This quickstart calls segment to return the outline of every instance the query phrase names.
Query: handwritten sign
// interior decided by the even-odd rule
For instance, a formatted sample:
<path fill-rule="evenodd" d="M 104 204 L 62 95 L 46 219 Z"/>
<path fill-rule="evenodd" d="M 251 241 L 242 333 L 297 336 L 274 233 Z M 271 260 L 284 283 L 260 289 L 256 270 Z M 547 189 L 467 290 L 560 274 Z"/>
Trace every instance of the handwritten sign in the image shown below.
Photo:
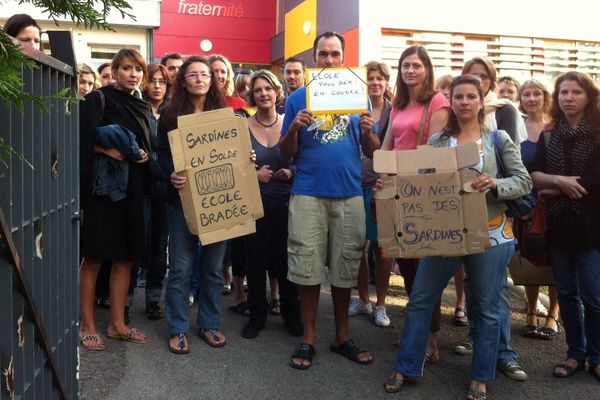
<path fill-rule="evenodd" d="M 368 110 L 368 95 L 366 82 L 367 78 L 366 68 L 362 67 L 356 68 L 337 68 L 315 69 L 306 69 L 306 75 L 308 84 L 306 90 L 306 98 L 307 108 L 315 114 L 348 114 L 364 112 Z"/>
<path fill-rule="evenodd" d="M 476 164 L 479 158 L 477 145 L 438 149 L 423 145 L 416 150 L 396 152 L 376 151 L 374 161 L 375 171 L 396 174 L 383 177 L 384 189 L 376 192 L 376 203 L 379 243 L 390 256 L 406 258 L 417 258 L 436 255 L 461 255 L 482 252 L 485 244 L 489 239 L 485 194 L 464 189 L 477 173 L 468 166 Z"/>
<path fill-rule="evenodd" d="M 254 221 L 263 215 L 262 204 L 255 169 L 250 159 L 251 147 L 246 120 L 234 116 L 232 110 L 229 108 L 181 117 L 178 120 L 179 129 L 169 132 L 168 136 L 174 163 L 175 171 L 187 177 L 189 183 L 179 192 L 187 224 L 191 233 L 198 234 L 204 245 L 254 232 L 255 226 Z"/>

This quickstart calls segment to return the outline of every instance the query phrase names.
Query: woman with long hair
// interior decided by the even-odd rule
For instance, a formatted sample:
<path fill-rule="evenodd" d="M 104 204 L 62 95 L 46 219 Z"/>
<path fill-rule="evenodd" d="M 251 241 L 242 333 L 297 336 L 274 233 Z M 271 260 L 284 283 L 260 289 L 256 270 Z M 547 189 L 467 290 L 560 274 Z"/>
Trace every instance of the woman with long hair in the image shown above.
<path fill-rule="evenodd" d="M 158 151 L 159 147 L 158 132 L 158 122 L 168 103 L 168 94 L 171 89 L 170 75 L 166 67 L 158 63 L 150 63 L 148 67 L 148 84 L 144 91 L 144 96 L 150 104 L 152 111 L 150 123 L 151 129 L 150 144 L 153 151 L 151 164 L 152 170 L 152 189 L 147 203 L 150 207 L 148 216 L 149 222 L 149 249 L 147 262 L 145 266 L 147 270 L 145 292 L 145 314 L 148 319 L 163 319 L 163 311 L 159 304 L 163 285 L 162 283 L 166 273 L 167 259 L 168 228 L 167 207 L 166 199 L 169 176 L 162 169 L 158 163 Z"/>
<path fill-rule="evenodd" d="M 396 82 L 396 95 L 392 103 L 392 108 L 388 130 L 381 147 L 382 150 L 413 150 L 419 145 L 427 143 L 430 133 L 441 131 L 446 125 L 449 113 L 449 103 L 445 96 L 434 90 L 435 84 L 433 66 L 429 55 L 424 47 L 415 45 L 408 48 L 401 54 L 398 65 L 398 74 Z M 441 303 L 438 302 L 432 317 L 430 330 L 426 364 L 432 364 L 439 361 L 439 353 L 437 347 L 437 333 L 440 329 L 441 311 Z M 397 261 L 408 294 L 410 295 L 418 264 L 418 259 L 398 259 Z M 425 113 L 423 129 L 420 125 Z"/>
<path fill-rule="evenodd" d="M 81 236 L 80 302 L 81 316 L 80 341 L 83 347 L 92 350 L 102 350 L 106 347 L 103 339 L 98 335 L 94 319 L 94 306 L 96 281 L 102 260 L 113 260 L 110 278 L 110 307 L 107 337 L 137 343 L 146 343 L 151 340 L 148 336 L 125 325 L 125 305 L 133 260 L 142 258 L 146 253 L 143 210 L 144 195 L 149 189 L 146 184 L 150 173 L 148 164 L 150 152 L 149 138 L 150 132 L 150 108 L 147 102 L 134 95 L 146 79 L 146 61 L 136 50 L 122 49 L 114 57 L 111 66 L 116 83 L 91 92 L 80 105 L 81 202 L 84 215 Z M 101 174 L 108 162 L 123 168 L 120 177 L 125 178 L 126 190 L 118 189 L 106 185 L 108 173 Z M 116 142 L 130 143 L 130 147 L 139 147 L 139 153 L 127 154 L 124 147 L 103 147 L 97 128 L 112 128 L 106 136 L 112 135 Z"/>
<path fill-rule="evenodd" d="M 236 96 L 233 70 L 230 61 L 225 56 L 218 54 L 212 54 L 208 59 L 212 69 L 213 69 L 216 79 L 217 88 L 222 91 L 226 99 L 226 105 L 234 110 L 233 111 L 246 107 L 246 102 L 243 98 Z"/>
<path fill-rule="evenodd" d="M 42 29 L 34 19 L 27 14 L 14 14 L 6 21 L 3 28 L 6 34 L 13 37 L 15 45 L 16 45 L 22 48 L 28 48 L 38 50 L 40 50 L 41 44 L 41 35 Z"/>
<path fill-rule="evenodd" d="M 287 160 L 283 159 L 278 145 L 283 120 L 276 111 L 276 106 L 283 98 L 282 86 L 274 75 L 266 70 L 259 70 L 251 76 L 248 95 L 249 105 L 256 108 L 256 113 L 247 119 L 252 146 L 256 153 L 257 173 L 265 216 L 256 222 L 256 233 L 244 237 L 244 248 L 246 260 L 246 274 L 248 282 L 248 300 L 250 307 L 250 320 L 241 331 L 244 338 L 253 338 L 258 336 L 260 330 L 264 328 L 269 310 L 269 304 L 265 295 L 266 289 L 266 272 L 269 271 L 269 277 L 277 279 L 279 289 L 281 314 L 286 327 L 292 336 L 299 336 L 303 334 L 297 285 L 287 279 L 288 262 L 287 257 L 288 207 L 293 175 Z"/>
<path fill-rule="evenodd" d="M 169 272 L 166 291 L 166 315 L 169 338 L 168 347 L 171 352 L 179 354 L 188 354 L 190 348 L 187 336 L 190 328 L 190 309 L 188 302 L 190 279 L 195 254 L 198 248 L 198 237 L 189 232 L 185 219 L 178 191 L 190 184 L 185 177 L 178 175 L 175 171 L 167 133 L 177 127 L 177 116 L 193 114 L 225 107 L 224 94 L 217 87 L 215 75 L 207 59 L 197 56 L 191 56 L 183 63 L 174 83 L 174 89 L 169 105 L 160 118 L 158 131 L 159 145 L 159 162 L 164 172 L 170 176 L 170 183 L 167 193 L 169 229 Z M 226 338 L 219 330 L 221 315 L 221 296 L 223 285 L 222 265 L 226 248 L 226 241 L 203 246 L 198 299 L 198 313 L 197 322 L 199 327 L 198 336 L 213 347 L 223 347 L 226 343 Z"/>
<path fill-rule="evenodd" d="M 393 261 L 378 244 L 377 229 L 372 203 L 373 197 L 373 190 L 379 175 L 373 170 L 373 160 L 361 153 L 362 174 L 361 183 L 365 208 L 366 224 L 366 237 L 368 241 L 362 254 L 357 285 L 359 297 L 352 300 L 349 306 L 349 316 L 361 314 L 370 314 L 374 311 L 369 298 L 369 265 L 367 257 L 371 244 L 374 248 L 375 262 L 375 282 L 377 299 L 375 307 L 374 321 L 376 325 L 385 327 L 390 325 L 391 321 L 387 314 L 385 304 L 389 282 L 390 273 Z M 383 142 L 388 126 L 391 109 L 391 92 L 389 88 L 390 72 L 389 68 L 386 64 L 376 61 L 371 61 L 366 64 L 368 92 L 372 108 L 370 118 L 372 123 L 377 125 L 377 129 L 380 142 Z"/>
<path fill-rule="evenodd" d="M 395 373 L 385 382 L 385 391 L 398 392 L 405 380 L 422 376 L 424 359 L 427 351 L 427 339 L 423 333 L 428 328 L 433 310 L 450 278 L 464 263 L 466 271 L 465 289 L 470 321 L 473 327 L 474 348 L 471 369 L 471 378 L 467 398 L 471 400 L 481 400 L 486 398 L 486 383 L 495 379 L 498 339 L 501 327 L 500 307 L 497 301 L 506 279 L 506 267 L 514 251 L 513 235 L 504 212 L 506 208 L 505 200 L 521 197 L 531 190 L 532 182 L 521 160 L 518 148 L 504 131 L 490 132 L 484 125 L 484 96 L 480 80 L 476 76 L 462 75 L 454 78 L 451 91 L 452 111 L 446 129 L 432 136 L 428 142 L 434 147 L 453 147 L 477 142 L 479 149 L 479 163 L 474 167 L 479 175 L 470 183 L 473 189 L 482 192 L 491 192 L 486 197 L 489 231 L 489 240 L 483 253 L 460 256 L 434 256 L 421 259 L 409 299 L 400 346 L 397 353 Z M 510 177 L 498 178 L 492 134 L 499 135 L 502 158 Z"/>
<path fill-rule="evenodd" d="M 570 377 L 574 372 L 585 369 L 586 360 L 592 374 L 600 381 L 600 236 L 597 231 L 600 224 L 600 126 L 600 90 L 588 75 L 573 70 L 558 77 L 555 83 L 551 113 L 552 126 L 548 127 L 549 139 L 546 146 L 546 138 L 538 140 L 535 158 L 531 168 L 534 185 L 546 202 L 547 243 L 550 262 L 553 269 L 568 348 L 565 360 L 554 367 L 553 375 L 562 378 Z"/>
<path fill-rule="evenodd" d="M 533 78 L 524 82 L 519 88 L 519 110 L 525 114 L 525 125 L 527 129 L 527 140 L 521 143 L 521 154 L 525 166 L 529 169 L 536 152 L 537 143 L 544 128 L 550 121 L 550 94 L 543 83 Z M 556 286 L 549 286 L 549 292 L 550 306 L 543 326 L 538 326 L 538 319 L 540 315 L 538 311 L 539 293 L 540 286 L 536 285 L 527 285 L 525 290 L 527 309 L 527 319 L 524 331 L 524 336 L 548 340 L 552 339 L 559 334 L 559 310 Z"/>
<path fill-rule="evenodd" d="M 498 99 L 495 91 L 497 87 L 497 71 L 492 61 L 484 57 L 476 57 L 466 62 L 462 70 L 462 74 L 475 75 L 480 79 L 484 94 L 485 112 L 484 124 L 489 131 L 504 130 L 519 148 L 521 142 L 527 138 L 527 132 L 522 117 L 513 103 L 507 99 Z M 501 306 L 502 326 L 498 356 L 498 368 L 512 380 L 523 381 L 528 379 L 527 375 L 517 362 L 517 353 L 510 345 L 511 331 L 511 312 L 507 281 L 506 281 L 499 300 Z M 468 338 L 454 348 L 454 352 L 461 355 L 468 355 L 473 353 L 472 326 Z"/>

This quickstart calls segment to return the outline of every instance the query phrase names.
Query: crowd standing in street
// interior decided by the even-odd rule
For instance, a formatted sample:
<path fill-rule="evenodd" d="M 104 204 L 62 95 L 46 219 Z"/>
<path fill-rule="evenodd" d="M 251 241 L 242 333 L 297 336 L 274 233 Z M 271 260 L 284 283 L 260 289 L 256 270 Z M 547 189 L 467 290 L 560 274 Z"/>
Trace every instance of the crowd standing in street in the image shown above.
<path fill-rule="evenodd" d="M 527 313 L 525 336 L 546 340 L 557 338 L 563 327 L 568 351 L 550 372 L 561 379 L 587 368 L 600 382 L 600 238 L 596 228 L 600 223 L 600 90 L 587 74 L 571 70 L 556 78 L 552 93 L 537 79 L 498 78 L 495 64 L 483 56 L 466 62 L 460 75 L 436 77 L 431 59 L 424 46 L 409 46 L 398 59 L 396 84 L 390 89 L 390 67 L 376 59 L 365 65 L 369 110 L 360 114 L 315 114 L 307 106 L 306 59 L 294 56 L 283 63 L 282 82 L 270 70 L 243 71 L 236 76 L 226 55 L 214 54 L 208 57 L 171 53 L 149 66 L 136 50 L 124 49 L 96 71 L 86 66 L 79 67 L 81 154 L 80 186 L 82 211 L 80 289 L 80 344 L 87 350 L 103 351 L 109 344 L 103 337 L 139 344 L 148 343 L 151 337 L 129 326 L 129 306 L 139 271 L 145 271 L 145 316 L 151 320 L 166 319 L 165 341 L 172 354 L 190 354 L 191 305 L 197 303 L 196 334 L 211 347 L 224 347 L 228 341 L 221 329 L 222 295 L 235 291 L 233 311 L 247 318 L 240 335 L 247 339 L 258 337 L 270 314 L 281 315 L 288 333 L 302 339 L 289 358 L 289 366 L 302 371 L 313 367 L 318 328 L 316 322 L 322 285 L 330 282 L 335 326 L 329 350 L 359 364 L 368 365 L 376 358 L 352 339 L 349 316 L 372 313 L 375 325 L 390 327 L 385 298 L 392 268 L 397 265 L 410 299 L 399 338 L 394 372 L 384 381 L 385 392 L 399 392 L 406 381 L 422 377 L 425 365 L 441 362 L 437 341 L 440 328 L 441 293 L 453 275 L 457 291 L 454 324 L 469 327 L 468 338 L 453 349 L 459 355 L 473 355 L 466 399 L 484 399 L 497 370 L 518 381 L 528 380 L 511 345 L 507 267 L 521 238 L 515 236 L 504 202 L 533 192 L 545 209 L 547 255 L 557 287 L 549 287 L 550 303 L 544 324 L 540 324 L 539 286 L 526 287 Z M 375 221 L 374 194 L 383 186 L 373 168 L 373 152 L 378 149 L 401 152 L 426 144 L 436 147 L 453 147 L 476 142 L 480 157 L 472 189 L 486 193 L 489 240 L 483 253 L 461 256 L 435 256 L 416 259 L 392 259 L 378 246 L 377 225 L 388 221 Z M 175 172 L 167 132 L 177 128 L 178 117 L 229 107 L 246 119 L 265 216 L 257 221 L 256 233 L 204 246 L 187 227 L 179 194 L 190 182 Z M 345 41 L 341 34 L 329 31 L 319 34 L 313 42 L 313 65 L 321 70 L 344 67 Z M 21 13 L 8 19 L 5 28 L 19 46 L 39 48 L 41 29 L 31 17 Z M 109 324 L 102 335 L 95 322 L 94 305 L 109 307 Z M 368 290 L 370 253 L 374 254 L 376 303 L 373 309 Z M 499 176 L 494 150 L 496 138 L 509 176 Z M 351 288 L 358 287 L 358 298 L 351 299 Z M 107 179 L 108 167 L 119 172 Z M 165 287 L 164 313 L 160 300 Z"/>

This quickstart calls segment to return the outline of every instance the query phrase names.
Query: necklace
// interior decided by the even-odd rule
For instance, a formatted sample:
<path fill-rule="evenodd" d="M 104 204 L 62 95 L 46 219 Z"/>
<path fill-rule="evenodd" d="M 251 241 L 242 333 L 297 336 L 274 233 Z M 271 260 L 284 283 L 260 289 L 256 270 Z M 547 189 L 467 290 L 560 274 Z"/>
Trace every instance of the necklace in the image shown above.
<path fill-rule="evenodd" d="M 257 122 L 262 126 L 266 128 L 269 128 L 273 126 L 278 122 L 279 114 L 276 114 L 276 118 L 275 119 L 272 123 L 268 124 L 266 124 L 258 120 L 257 114 L 255 114 L 254 117 L 256 121 Z"/>

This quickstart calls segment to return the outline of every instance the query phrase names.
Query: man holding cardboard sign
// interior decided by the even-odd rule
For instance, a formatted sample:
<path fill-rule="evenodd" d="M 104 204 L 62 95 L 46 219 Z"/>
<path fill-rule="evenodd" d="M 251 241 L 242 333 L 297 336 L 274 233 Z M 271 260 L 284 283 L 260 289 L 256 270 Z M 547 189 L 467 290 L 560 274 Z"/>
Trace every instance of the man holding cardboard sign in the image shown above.
<path fill-rule="evenodd" d="M 283 157 L 294 157 L 297 168 L 289 209 L 288 263 L 289 267 L 288 278 L 299 285 L 299 289 L 304 326 L 303 342 L 291 358 L 290 365 L 298 369 L 308 369 L 311 365 L 315 350 L 315 323 L 321 284 L 324 280 L 324 266 L 328 264 L 335 315 L 336 338 L 329 349 L 359 363 L 368 365 L 373 359 L 369 353 L 358 348 L 348 336 L 348 310 L 351 287 L 356 285 L 360 259 L 365 240 L 365 225 L 357 221 L 364 221 L 364 207 L 362 201 L 360 147 L 362 143 L 364 153 L 370 156 L 380 145 L 377 135 L 365 129 L 361 132 L 358 115 L 328 115 L 313 121 L 314 113 L 307 109 L 307 88 L 299 88 L 288 98 L 280 145 Z M 313 49 L 316 65 L 320 68 L 340 68 L 343 64 L 344 38 L 336 32 L 325 32 L 315 39 Z"/>

